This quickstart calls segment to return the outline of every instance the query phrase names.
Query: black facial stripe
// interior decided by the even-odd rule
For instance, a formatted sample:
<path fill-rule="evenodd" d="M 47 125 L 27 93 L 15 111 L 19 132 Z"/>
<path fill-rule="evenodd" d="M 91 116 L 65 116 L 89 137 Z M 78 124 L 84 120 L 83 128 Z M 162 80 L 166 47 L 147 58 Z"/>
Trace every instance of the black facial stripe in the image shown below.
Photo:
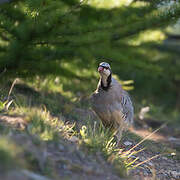
<path fill-rule="evenodd" d="M 109 69 L 109 67 L 101 66 L 100 67 L 106 68 L 104 69 Z"/>

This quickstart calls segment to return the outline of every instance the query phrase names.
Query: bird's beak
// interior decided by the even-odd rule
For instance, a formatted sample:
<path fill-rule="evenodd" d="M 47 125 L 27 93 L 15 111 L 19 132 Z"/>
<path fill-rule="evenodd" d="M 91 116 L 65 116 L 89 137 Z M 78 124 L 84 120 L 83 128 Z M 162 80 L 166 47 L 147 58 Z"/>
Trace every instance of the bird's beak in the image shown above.
<path fill-rule="evenodd" d="M 99 68 L 98 66 L 98 72 L 102 72 L 104 69 L 104 68 L 100 66 Z"/>

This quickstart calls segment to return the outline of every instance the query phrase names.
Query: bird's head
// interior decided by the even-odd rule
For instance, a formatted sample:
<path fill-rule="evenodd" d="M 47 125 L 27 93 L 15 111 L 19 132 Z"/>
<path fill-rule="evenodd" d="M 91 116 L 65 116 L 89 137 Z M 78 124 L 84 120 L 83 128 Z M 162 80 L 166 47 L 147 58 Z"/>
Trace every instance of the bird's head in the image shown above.
<path fill-rule="evenodd" d="M 98 71 L 100 74 L 100 76 L 106 76 L 107 77 L 111 75 L 111 68 L 109 64 L 105 62 L 102 62 L 99 64 Z"/>

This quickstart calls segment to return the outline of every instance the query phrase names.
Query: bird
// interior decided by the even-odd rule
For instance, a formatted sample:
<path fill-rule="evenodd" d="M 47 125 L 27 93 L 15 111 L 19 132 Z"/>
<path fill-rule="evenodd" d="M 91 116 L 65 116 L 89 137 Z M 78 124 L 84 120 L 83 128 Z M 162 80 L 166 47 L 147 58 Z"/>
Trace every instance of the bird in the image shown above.
<path fill-rule="evenodd" d="M 97 87 L 97 88 L 90 98 L 91 100 L 92 109 L 97 115 L 100 119 L 105 128 L 109 128 L 115 130 L 116 134 L 117 144 L 119 146 L 123 131 L 124 131 L 130 126 L 133 124 L 134 109 L 129 93 L 123 89 L 121 84 L 114 78 L 112 76 L 112 72 L 111 68 L 109 64 L 105 62 L 101 62 L 98 67 L 98 70 L 100 77 Z"/>

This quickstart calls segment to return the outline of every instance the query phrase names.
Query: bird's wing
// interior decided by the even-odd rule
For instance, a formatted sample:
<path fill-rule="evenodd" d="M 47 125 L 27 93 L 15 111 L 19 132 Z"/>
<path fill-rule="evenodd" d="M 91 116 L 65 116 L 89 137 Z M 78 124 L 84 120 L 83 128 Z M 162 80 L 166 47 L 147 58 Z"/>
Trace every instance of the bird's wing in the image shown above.
<path fill-rule="evenodd" d="M 128 93 L 124 91 L 121 97 L 120 104 L 121 102 L 123 117 L 122 117 L 128 124 L 132 124 L 133 122 L 134 109 L 132 103 L 132 102 Z"/>

